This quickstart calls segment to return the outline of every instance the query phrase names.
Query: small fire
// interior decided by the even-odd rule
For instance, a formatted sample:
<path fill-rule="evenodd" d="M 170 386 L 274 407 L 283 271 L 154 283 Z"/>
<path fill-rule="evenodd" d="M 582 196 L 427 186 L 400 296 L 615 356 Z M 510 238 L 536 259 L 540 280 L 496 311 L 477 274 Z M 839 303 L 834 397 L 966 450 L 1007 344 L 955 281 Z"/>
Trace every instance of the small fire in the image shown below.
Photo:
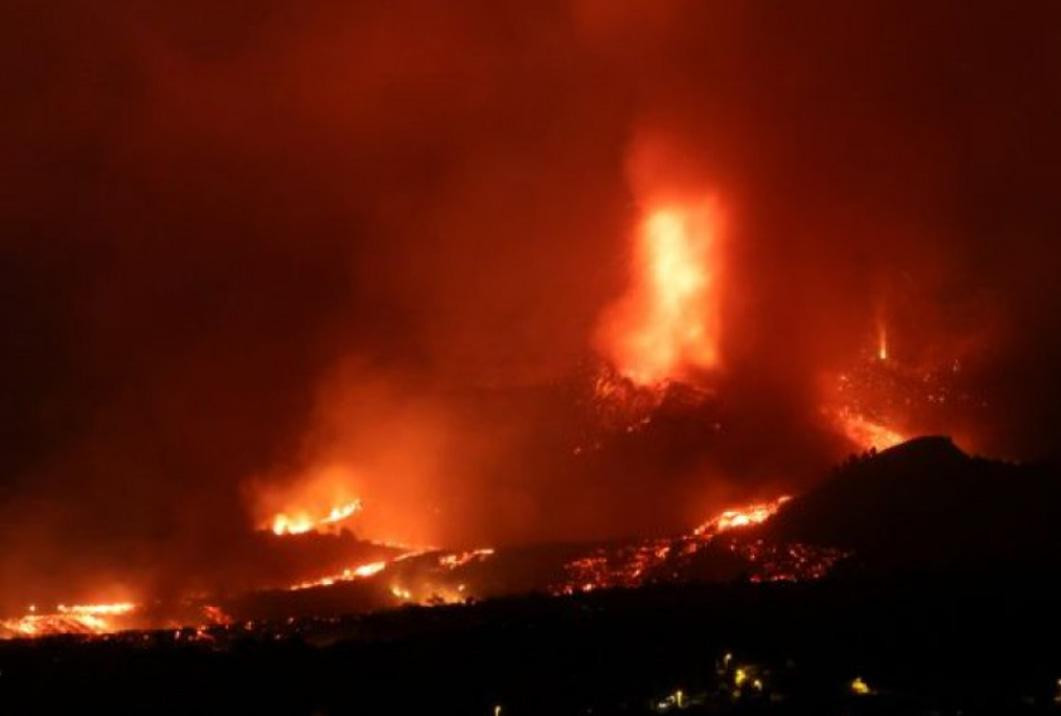
<path fill-rule="evenodd" d="M 640 229 L 634 259 L 634 280 L 630 291 L 611 311 L 604 322 L 602 337 L 604 352 L 620 373 L 638 385 L 651 386 L 686 377 L 689 372 L 713 368 L 718 362 L 718 327 L 717 266 L 714 257 L 719 230 L 718 207 L 712 198 L 692 203 L 676 203 L 657 207 L 647 214 Z"/>
<path fill-rule="evenodd" d="M 272 518 L 271 531 L 278 536 L 296 534 L 302 534 L 314 530 L 320 531 L 332 526 L 336 525 L 361 510 L 362 505 L 360 500 L 356 499 L 333 507 L 324 517 L 315 517 L 307 512 L 303 511 L 291 514 L 279 513 Z"/>
<path fill-rule="evenodd" d="M 889 355 L 888 338 L 886 324 L 882 321 L 878 321 L 878 339 L 877 356 L 879 360 L 884 361 L 888 360 Z"/>

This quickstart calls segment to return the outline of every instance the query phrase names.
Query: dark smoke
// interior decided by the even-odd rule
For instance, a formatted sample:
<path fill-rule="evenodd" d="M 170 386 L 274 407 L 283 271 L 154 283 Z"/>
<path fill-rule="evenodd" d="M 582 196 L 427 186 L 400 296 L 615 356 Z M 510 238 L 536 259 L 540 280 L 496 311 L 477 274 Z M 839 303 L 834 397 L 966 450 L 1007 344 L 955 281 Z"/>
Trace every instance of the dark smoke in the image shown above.
<path fill-rule="evenodd" d="M 0 179 L 3 400 L 0 404 L 0 607 L 116 589 L 212 584 L 247 572 L 248 480 L 289 478 L 317 459 L 350 459 L 363 467 L 368 531 L 431 541 L 518 541 L 654 531 L 694 519 L 720 501 L 804 484 L 844 450 L 821 426 L 816 403 L 816 373 L 840 365 L 869 341 L 878 304 L 887 303 L 897 348 L 919 362 L 960 353 L 990 409 L 976 431 L 980 450 L 1022 458 L 1056 455 L 1061 417 L 1058 188 L 1061 184 L 1061 58 L 1048 10 L 941 3 L 859 3 L 367 2 L 71 2 L 53 5 L 15 0 L 0 17 L 5 167 Z M 731 215 L 723 322 L 727 372 L 717 388 L 727 440 L 680 428 L 589 468 L 565 458 L 579 418 L 572 415 L 598 315 L 623 290 L 627 242 L 639 208 L 624 171 L 630 145 L 644 131 L 670 138 L 725 201 Z"/>

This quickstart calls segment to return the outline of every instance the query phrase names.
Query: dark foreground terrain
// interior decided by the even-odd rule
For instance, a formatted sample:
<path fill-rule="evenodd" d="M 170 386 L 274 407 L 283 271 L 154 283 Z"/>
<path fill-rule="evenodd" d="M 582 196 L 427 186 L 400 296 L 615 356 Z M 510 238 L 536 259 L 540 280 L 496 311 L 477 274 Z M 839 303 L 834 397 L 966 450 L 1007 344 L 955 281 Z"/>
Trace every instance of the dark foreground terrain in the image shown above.
<path fill-rule="evenodd" d="M 1052 575 L 995 575 L 989 580 L 968 575 L 930 578 L 910 575 L 882 581 L 848 577 L 810 584 L 669 585 L 562 597 L 524 597 L 456 607 L 410 608 L 372 615 L 325 620 L 307 619 L 173 632 L 128 633 L 105 638 L 63 637 L 0 643 L 0 713 L 406 714 L 419 713 L 507 714 L 776 713 L 857 714 L 960 714 L 1048 713 L 1060 710 L 1061 649 L 1060 588 L 1050 584 Z"/>

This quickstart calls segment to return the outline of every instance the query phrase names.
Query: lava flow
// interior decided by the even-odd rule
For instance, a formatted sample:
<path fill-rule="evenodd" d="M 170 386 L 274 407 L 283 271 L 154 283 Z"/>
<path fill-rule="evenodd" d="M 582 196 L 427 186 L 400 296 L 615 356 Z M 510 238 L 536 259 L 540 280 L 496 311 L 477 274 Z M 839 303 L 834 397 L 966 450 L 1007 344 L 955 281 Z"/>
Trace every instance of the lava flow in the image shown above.
<path fill-rule="evenodd" d="M 388 562 L 384 560 L 380 560 L 345 569 L 341 572 L 316 579 L 297 583 L 289 587 L 290 591 L 295 591 L 324 586 L 329 586 L 341 582 L 347 582 L 370 577 L 384 570 L 387 566 Z"/>
<path fill-rule="evenodd" d="M 750 581 L 791 581 L 820 579 L 847 553 L 803 544 L 771 544 L 758 537 L 745 538 L 742 534 L 768 521 L 789 501 L 788 495 L 723 511 L 689 532 L 675 537 L 633 540 L 555 550 L 513 548 L 498 550 L 489 547 L 458 551 L 411 549 L 392 552 L 392 556 L 341 569 L 337 572 L 296 582 L 283 590 L 263 590 L 260 595 L 305 593 L 308 605 L 351 594 L 347 609 L 353 612 L 392 608 L 410 604 L 426 606 L 472 602 L 480 599 L 543 590 L 556 596 L 613 588 L 633 588 L 656 582 L 736 578 L 732 562 L 735 557 Z M 58 606 L 54 612 L 38 613 L 35 608 L 20 617 L 0 622 L 0 637 L 21 638 L 67 633 L 101 635 L 151 623 L 133 624 L 129 618 L 141 609 L 137 604 L 125 603 Z M 210 595 L 203 595 L 185 603 L 184 615 L 196 615 L 207 624 L 253 623 L 262 613 L 245 610 L 257 598 L 253 592 L 242 601 L 215 603 Z M 277 617 L 300 613 L 294 601 L 285 608 L 280 601 L 280 611 L 268 612 Z M 353 592 L 336 592 L 336 597 L 324 597 L 328 592 L 361 583 Z M 152 626 L 181 624 L 173 614 Z"/>
<path fill-rule="evenodd" d="M 588 554 L 569 561 L 565 566 L 565 578 L 549 590 L 555 594 L 569 594 L 616 587 L 633 588 L 652 582 L 702 578 L 695 564 L 696 559 L 718 543 L 718 539 L 764 523 L 780 510 L 791 497 L 781 496 L 775 499 L 726 510 L 684 535 L 674 538 L 651 539 L 622 545 L 603 546 Z M 719 547 L 724 551 L 737 556 L 746 564 L 749 581 L 802 581 L 820 579 L 839 561 L 848 555 L 843 551 L 800 544 L 782 545 L 767 544 L 761 539 L 750 541 L 734 538 Z"/>
<path fill-rule="evenodd" d="M 736 528 L 740 528 L 763 523 L 775 514 L 792 496 L 783 495 L 773 500 L 751 504 L 741 508 L 725 510 L 717 516 L 696 528 L 692 533 L 702 538 L 709 538 Z"/>
<path fill-rule="evenodd" d="M 130 602 L 117 603 L 57 605 L 54 612 L 40 612 L 35 605 L 31 605 L 25 615 L 12 619 L 0 620 L 0 637 L 34 637 L 61 634 L 73 634 L 96 635 L 108 633 L 129 627 L 127 622 L 123 623 L 123 619 L 136 611 L 137 605 Z"/>

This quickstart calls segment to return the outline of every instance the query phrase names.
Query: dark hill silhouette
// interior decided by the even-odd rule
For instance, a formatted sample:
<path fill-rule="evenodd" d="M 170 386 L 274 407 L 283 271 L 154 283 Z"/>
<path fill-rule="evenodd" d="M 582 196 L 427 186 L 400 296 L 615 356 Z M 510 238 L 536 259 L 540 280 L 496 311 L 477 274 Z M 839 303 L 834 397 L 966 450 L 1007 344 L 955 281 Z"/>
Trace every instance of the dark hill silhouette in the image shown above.
<path fill-rule="evenodd" d="M 1016 464 L 967 456 L 946 437 L 920 437 L 880 453 L 857 458 L 836 469 L 832 477 L 812 491 L 792 501 L 761 529 L 765 538 L 781 541 L 797 541 L 854 550 L 859 563 L 872 570 L 947 569 L 996 571 L 1000 569 L 1055 566 L 1061 559 L 1061 473 L 1053 466 Z"/>

